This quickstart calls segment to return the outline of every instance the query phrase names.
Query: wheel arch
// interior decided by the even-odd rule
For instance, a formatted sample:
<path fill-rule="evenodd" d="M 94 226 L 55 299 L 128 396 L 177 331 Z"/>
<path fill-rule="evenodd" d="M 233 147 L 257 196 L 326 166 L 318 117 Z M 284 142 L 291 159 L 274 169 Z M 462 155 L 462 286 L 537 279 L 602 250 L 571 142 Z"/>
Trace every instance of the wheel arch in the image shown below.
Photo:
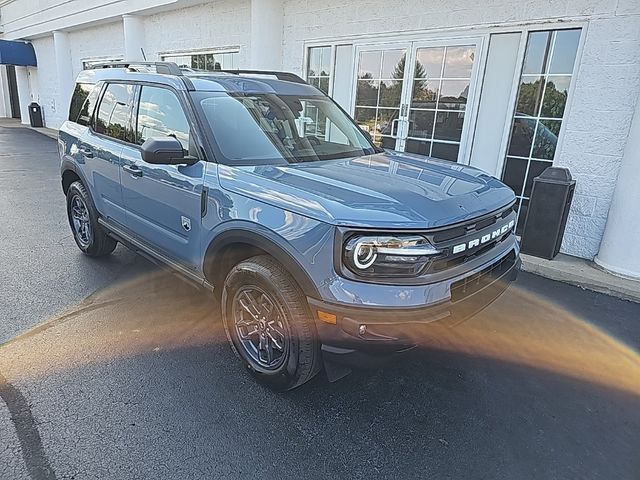
<path fill-rule="evenodd" d="M 299 285 L 305 295 L 315 298 L 319 298 L 318 290 L 311 278 L 295 255 L 291 248 L 286 246 L 286 240 L 262 227 L 259 231 L 245 227 L 234 227 L 219 233 L 209 244 L 204 255 L 203 271 L 207 280 L 217 288 L 222 283 L 233 266 L 242 261 L 257 255 L 264 254 L 269 255 L 284 267 Z"/>
<path fill-rule="evenodd" d="M 61 180 L 63 192 L 66 195 L 70 185 L 75 181 L 81 181 L 86 188 L 88 188 L 87 182 L 85 180 L 84 176 L 77 167 L 75 163 L 69 160 L 63 160 L 61 164 Z"/>

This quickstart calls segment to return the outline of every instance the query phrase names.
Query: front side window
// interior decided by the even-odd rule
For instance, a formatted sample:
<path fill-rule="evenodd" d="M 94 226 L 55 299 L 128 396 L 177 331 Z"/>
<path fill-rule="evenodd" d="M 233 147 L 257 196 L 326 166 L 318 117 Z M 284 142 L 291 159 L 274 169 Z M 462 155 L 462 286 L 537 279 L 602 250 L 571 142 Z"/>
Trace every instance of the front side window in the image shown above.
<path fill-rule="evenodd" d="M 142 145 L 146 139 L 170 136 L 175 137 L 182 145 L 184 150 L 189 151 L 189 134 L 190 130 L 189 123 L 182 107 L 174 92 L 165 88 L 147 86 L 143 86 L 141 91 L 136 126 L 136 144 Z"/>
<path fill-rule="evenodd" d="M 95 131 L 119 140 L 126 141 L 132 141 L 132 133 L 130 125 L 131 106 L 134 89 L 134 85 L 118 84 L 109 84 L 106 89 L 99 107 L 95 125 Z"/>
<path fill-rule="evenodd" d="M 239 165 L 257 165 L 293 163 L 354 157 L 375 153 L 376 148 L 362 133 L 348 116 L 328 97 L 318 95 L 238 94 L 199 92 L 194 94 L 195 100 L 211 129 L 214 139 L 224 163 Z M 312 108 L 318 115 L 312 119 L 306 113 Z M 318 121 L 323 125 L 322 134 L 318 133 Z"/>

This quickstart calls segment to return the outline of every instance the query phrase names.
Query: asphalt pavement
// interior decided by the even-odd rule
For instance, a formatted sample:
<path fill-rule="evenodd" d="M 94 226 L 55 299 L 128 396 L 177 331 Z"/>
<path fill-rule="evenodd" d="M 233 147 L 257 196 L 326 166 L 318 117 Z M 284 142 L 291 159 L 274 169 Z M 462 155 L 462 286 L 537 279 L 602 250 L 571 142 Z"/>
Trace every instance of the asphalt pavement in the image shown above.
<path fill-rule="evenodd" d="M 65 212 L 65 199 L 62 192 L 56 141 L 27 128 L 0 128 L 0 243 L 2 249 L 0 257 L 0 285 L 11 287 L 0 289 L 0 311 L 5 316 L 0 325 L 0 344 L 81 300 L 89 294 L 123 276 L 134 275 L 148 268 L 150 264 L 120 245 L 113 255 L 98 261 L 81 256 L 72 247 L 73 240 Z"/>
<path fill-rule="evenodd" d="M 0 479 L 52 479 L 369 478 L 502 479 L 640 479 L 640 305 L 525 274 L 498 300 L 480 315 L 453 329 L 420 338 L 418 351 L 383 369 L 357 372 L 332 385 L 321 375 L 293 393 L 277 394 L 256 384 L 231 353 L 219 321 L 216 304 L 206 295 L 119 246 L 111 257 L 97 261 L 80 255 L 69 232 L 60 191 L 56 142 L 29 130 L 0 128 L 0 238 L 0 319 L 0 404 Z"/>

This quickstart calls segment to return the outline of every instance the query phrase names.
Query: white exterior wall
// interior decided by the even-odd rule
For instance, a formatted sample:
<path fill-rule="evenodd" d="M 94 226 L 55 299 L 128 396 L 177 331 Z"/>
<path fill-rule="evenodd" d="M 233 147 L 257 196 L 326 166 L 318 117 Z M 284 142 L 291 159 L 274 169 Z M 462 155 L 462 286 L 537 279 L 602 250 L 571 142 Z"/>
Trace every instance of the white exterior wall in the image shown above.
<path fill-rule="evenodd" d="M 94 26 L 69 32 L 69 40 L 71 51 L 73 74 L 74 79 L 82 69 L 82 62 L 86 60 L 96 60 L 106 58 L 122 58 L 124 55 L 124 37 L 122 21 L 113 22 Z M 39 55 L 37 60 L 40 61 Z"/>
<path fill-rule="evenodd" d="M 491 32 L 494 27 L 501 28 L 507 23 L 517 30 L 523 24 L 549 21 L 548 28 L 562 28 L 567 20 L 584 22 L 585 38 L 582 55 L 574 73 L 574 90 L 570 96 L 554 165 L 569 167 L 578 183 L 562 247 L 562 252 L 590 259 L 597 254 L 604 229 L 634 109 L 640 90 L 640 0 L 537 0 L 533 2 L 452 0 L 446 2 L 418 0 L 391 2 L 384 0 L 369 0 L 360 2 L 287 0 L 285 6 L 283 53 L 283 68 L 299 73 L 303 72 L 305 42 L 335 41 L 343 37 L 345 42 L 370 37 L 373 41 L 380 36 L 423 31 L 431 35 L 440 31 L 473 31 Z"/>
<path fill-rule="evenodd" d="M 31 91 L 30 100 L 38 103 L 42 106 L 44 121 L 56 125 L 60 124 L 60 115 L 65 116 L 66 106 L 60 104 L 58 97 L 58 90 L 53 36 L 40 38 L 32 41 L 34 48 L 37 52 L 38 68 L 28 67 L 30 91 Z M 30 122 L 27 116 L 26 123 Z"/>
<path fill-rule="evenodd" d="M 350 42 L 409 34 L 429 36 L 451 34 L 485 35 L 499 31 L 517 31 L 534 24 L 551 29 L 565 27 L 569 21 L 584 28 L 583 45 L 574 74 L 573 85 L 554 164 L 569 167 L 577 181 L 577 189 L 562 249 L 566 253 L 592 259 L 598 251 L 640 87 L 640 0 L 541 0 L 521 2 L 516 0 L 449 0 L 445 2 L 438 0 L 366 0 L 347 2 L 343 0 L 281 0 L 283 6 L 282 33 L 282 69 L 302 74 L 304 70 L 305 45 L 310 42 Z M 159 60 L 162 54 L 217 48 L 240 47 L 239 62 L 241 68 L 251 68 L 251 3 L 262 0 L 219 0 L 204 2 L 197 0 L 134 0 L 104 4 L 95 0 L 68 2 L 57 0 L 13 0 L 0 7 L 4 38 L 30 38 L 34 45 L 39 63 L 38 69 L 30 69 L 31 97 L 43 106 L 47 125 L 55 128 L 65 119 L 67 107 L 59 105 L 52 30 L 68 31 L 74 78 L 81 69 L 83 59 L 125 58 L 122 14 L 136 14 L 143 25 L 143 47 L 148 60 Z"/>
<path fill-rule="evenodd" d="M 215 2 L 159 13 L 144 17 L 145 41 L 145 51 L 148 60 L 160 60 L 161 54 L 216 48 L 239 47 L 240 53 L 239 60 L 241 67 L 249 67 L 250 0 L 220 0 Z M 168 29 L 179 34 L 167 34 Z"/>

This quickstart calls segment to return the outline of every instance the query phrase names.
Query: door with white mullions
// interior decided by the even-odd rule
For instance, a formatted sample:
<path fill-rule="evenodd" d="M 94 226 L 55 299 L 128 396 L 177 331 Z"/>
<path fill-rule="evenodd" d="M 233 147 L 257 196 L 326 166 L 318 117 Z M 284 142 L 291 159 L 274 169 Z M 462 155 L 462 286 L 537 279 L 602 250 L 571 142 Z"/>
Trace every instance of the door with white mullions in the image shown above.
<path fill-rule="evenodd" d="M 402 44 L 371 45 L 360 47 L 356 52 L 357 79 L 355 89 L 354 117 L 359 125 L 371 134 L 377 145 L 387 148 L 468 163 L 469 118 L 478 74 L 478 64 L 477 60 L 481 40 L 477 38 L 454 39 Z"/>
<path fill-rule="evenodd" d="M 359 126 L 370 134 L 375 144 L 381 147 L 398 150 L 402 149 L 402 139 L 398 136 L 401 125 L 401 106 L 406 103 L 406 98 L 408 94 L 407 75 L 405 69 L 407 56 L 410 51 L 410 42 L 401 44 L 392 44 L 365 46 L 358 47 L 356 51 L 356 76 L 354 102 L 354 117 Z"/>
<path fill-rule="evenodd" d="M 469 120 L 477 76 L 479 43 L 478 39 L 460 39 L 453 41 L 443 42 L 415 43 L 412 50 L 412 58 L 410 71 L 412 87 L 407 115 L 407 125 L 404 134 L 406 138 L 404 151 L 421 154 L 452 161 L 466 163 L 467 141 L 469 128 L 471 124 Z"/>

